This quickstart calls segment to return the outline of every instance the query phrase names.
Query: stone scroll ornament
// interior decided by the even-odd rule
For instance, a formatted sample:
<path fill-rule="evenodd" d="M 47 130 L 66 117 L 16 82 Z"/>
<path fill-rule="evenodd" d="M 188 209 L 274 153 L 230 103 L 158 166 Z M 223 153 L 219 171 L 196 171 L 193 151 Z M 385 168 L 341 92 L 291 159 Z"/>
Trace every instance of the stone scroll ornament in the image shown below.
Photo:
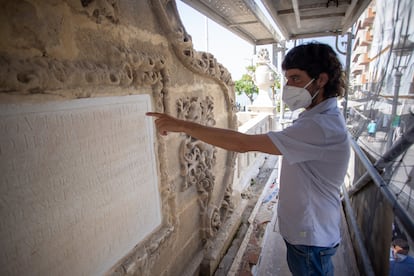
<path fill-rule="evenodd" d="M 211 173 L 211 171 L 216 159 L 215 155 L 216 151 L 214 147 L 199 140 L 195 139 L 187 135 L 181 146 L 181 162 L 182 168 L 181 175 L 185 177 L 184 185 L 183 188 L 184 190 L 191 186 L 196 185 L 201 180 L 206 178 L 210 180 L 209 182 L 214 183 L 214 178 Z M 213 118 L 213 101 L 211 97 L 206 97 L 205 101 L 197 97 L 190 98 L 178 99 L 177 104 L 178 118 L 194 122 L 208 126 L 214 126 L 215 122 Z"/>
<path fill-rule="evenodd" d="M 180 149 L 181 174 L 184 179 L 183 190 L 195 185 L 198 193 L 198 201 L 200 205 L 201 213 L 201 227 L 202 239 L 204 243 L 209 239 L 214 236 L 219 229 L 221 224 L 221 216 L 218 208 L 211 203 L 212 192 L 214 188 L 215 178 L 212 172 L 216 159 L 216 148 L 213 146 L 196 139 L 188 135 L 184 134 L 185 138 L 181 144 Z M 178 118 L 195 122 L 203 125 L 212 126 L 216 125 L 213 116 L 213 109 L 214 105 L 212 97 L 207 96 L 204 100 L 198 97 L 188 97 L 177 101 Z"/>

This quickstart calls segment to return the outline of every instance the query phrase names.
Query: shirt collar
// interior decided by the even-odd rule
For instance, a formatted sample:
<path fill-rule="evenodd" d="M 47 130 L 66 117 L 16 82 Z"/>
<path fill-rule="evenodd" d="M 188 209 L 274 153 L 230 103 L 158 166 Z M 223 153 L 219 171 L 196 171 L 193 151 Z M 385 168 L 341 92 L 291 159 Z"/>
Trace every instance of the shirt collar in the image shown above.
<path fill-rule="evenodd" d="M 299 114 L 299 117 L 306 117 L 311 116 L 317 114 L 319 114 L 332 109 L 337 108 L 337 98 L 335 97 L 331 97 L 333 98 L 329 98 L 323 101 L 309 110 L 306 110 Z"/>
<path fill-rule="evenodd" d="M 407 257 L 407 255 L 405 255 L 397 253 L 395 256 L 395 261 L 396 259 L 399 263 L 400 262 L 404 261 Z"/>

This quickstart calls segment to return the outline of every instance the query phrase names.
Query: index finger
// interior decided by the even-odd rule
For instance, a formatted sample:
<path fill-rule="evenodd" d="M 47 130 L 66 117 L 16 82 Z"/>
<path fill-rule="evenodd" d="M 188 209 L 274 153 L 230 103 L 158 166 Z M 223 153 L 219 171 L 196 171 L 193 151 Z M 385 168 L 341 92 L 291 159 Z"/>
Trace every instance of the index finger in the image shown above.
<path fill-rule="evenodd" d="M 154 112 L 146 112 L 147 117 L 148 116 L 157 117 L 158 118 L 162 116 L 163 114 L 162 113 Z"/>

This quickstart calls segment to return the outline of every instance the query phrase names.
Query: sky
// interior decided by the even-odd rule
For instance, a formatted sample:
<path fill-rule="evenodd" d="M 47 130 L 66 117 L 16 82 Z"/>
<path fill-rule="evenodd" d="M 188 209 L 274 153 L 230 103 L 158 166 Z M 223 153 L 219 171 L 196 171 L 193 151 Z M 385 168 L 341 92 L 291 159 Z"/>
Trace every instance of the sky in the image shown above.
<path fill-rule="evenodd" d="M 254 45 L 244 40 L 213 21 L 208 19 L 202 14 L 180 1 L 176 1 L 179 14 L 187 33 L 191 35 L 194 49 L 198 51 L 208 52 L 214 55 L 218 62 L 222 64 L 231 74 L 234 81 L 240 79 L 242 75 L 246 73 L 246 67 L 254 63 Z M 325 43 L 329 43 L 335 50 L 335 38 L 331 37 L 313 39 Z M 271 44 L 262 46 L 257 46 L 256 50 L 257 54 L 263 48 L 268 49 L 270 56 L 272 52 Z M 339 57 L 345 66 L 345 57 L 339 53 Z M 288 42 L 287 46 L 294 45 Z"/>
<path fill-rule="evenodd" d="M 192 8 L 180 1 L 176 1 L 178 10 L 183 24 L 187 32 L 191 35 L 194 49 L 198 51 L 209 52 L 213 54 L 217 61 L 226 67 L 231 74 L 233 80 L 237 80 L 241 78 L 242 74 L 246 73 L 246 67 L 251 65 L 254 52 L 254 46 L 217 24 L 213 21 L 208 19 L 208 41 L 207 43 L 206 28 L 206 17 Z"/>

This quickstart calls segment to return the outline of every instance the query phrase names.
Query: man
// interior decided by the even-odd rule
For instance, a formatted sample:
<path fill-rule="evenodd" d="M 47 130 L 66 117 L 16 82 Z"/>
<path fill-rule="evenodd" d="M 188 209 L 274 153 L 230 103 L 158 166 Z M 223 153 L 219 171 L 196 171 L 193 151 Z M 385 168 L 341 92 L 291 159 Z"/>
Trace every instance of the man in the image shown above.
<path fill-rule="evenodd" d="M 414 258 L 408 255 L 409 250 L 409 246 L 407 241 L 399 238 L 392 241 L 392 255 L 390 261 L 390 267 L 389 276 L 403 276 L 414 275 Z"/>
<path fill-rule="evenodd" d="M 340 241 L 340 218 L 341 214 L 340 187 L 343 182 L 347 167 L 350 151 L 350 147 L 344 119 L 337 106 L 337 96 L 342 96 L 344 89 L 344 82 L 342 78 L 342 66 L 332 48 L 326 44 L 313 43 L 298 46 L 289 51 L 284 60 L 282 65 L 287 81 L 282 98 L 291 110 L 305 108 L 296 121 L 289 127 L 279 132 L 270 132 L 266 134 L 250 135 L 231 130 L 209 127 L 186 121 L 176 119 L 165 114 L 155 113 L 147 113 L 147 115 L 156 117 L 155 124 L 162 136 L 170 132 L 184 132 L 193 137 L 221 148 L 237 152 L 258 151 L 271 154 L 284 156 L 281 167 L 278 213 L 280 232 L 286 242 L 288 266 L 293 275 L 333 275 L 333 267 L 331 259 Z"/>

